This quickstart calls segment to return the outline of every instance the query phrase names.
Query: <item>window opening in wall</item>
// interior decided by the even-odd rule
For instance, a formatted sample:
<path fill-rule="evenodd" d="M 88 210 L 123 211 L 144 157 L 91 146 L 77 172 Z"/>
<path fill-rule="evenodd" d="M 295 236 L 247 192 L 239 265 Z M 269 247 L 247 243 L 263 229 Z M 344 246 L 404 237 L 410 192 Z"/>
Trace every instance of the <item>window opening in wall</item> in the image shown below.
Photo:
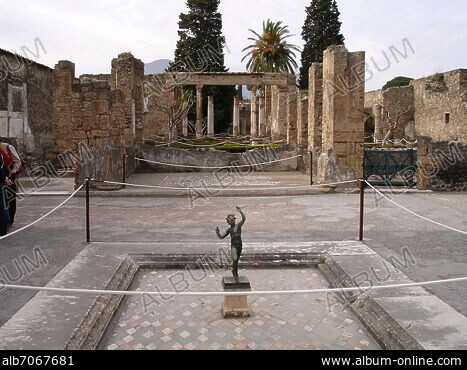
<path fill-rule="evenodd" d="M 449 124 L 450 122 L 450 113 L 445 113 L 444 118 L 445 124 Z"/>

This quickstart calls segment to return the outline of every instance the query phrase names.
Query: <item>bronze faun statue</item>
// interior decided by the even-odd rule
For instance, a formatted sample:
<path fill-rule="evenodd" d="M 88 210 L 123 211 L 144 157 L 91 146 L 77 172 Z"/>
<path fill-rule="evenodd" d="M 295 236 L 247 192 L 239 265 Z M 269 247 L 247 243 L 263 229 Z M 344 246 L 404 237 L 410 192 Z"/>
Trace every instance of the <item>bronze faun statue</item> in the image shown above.
<path fill-rule="evenodd" d="M 236 209 L 240 214 L 242 216 L 242 220 L 238 223 L 236 223 L 236 218 L 234 214 L 228 215 L 226 219 L 228 224 L 230 225 L 230 228 L 226 230 L 224 234 L 221 234 L 218 226 L 216 229 L 216 233 L 220 239 L 225 239 L 229 234 L 231 237 L 231 255 L 233 263 L 233 267 L 232 271 L 234 279 L 237 283 L 239 282 L 238 267 L 239 262 L 241 255 L 243 246 L 242 237 L 242 227 L 246 220 L 245 214 L 243 212 L 240 207 L 236 207 Z"/>

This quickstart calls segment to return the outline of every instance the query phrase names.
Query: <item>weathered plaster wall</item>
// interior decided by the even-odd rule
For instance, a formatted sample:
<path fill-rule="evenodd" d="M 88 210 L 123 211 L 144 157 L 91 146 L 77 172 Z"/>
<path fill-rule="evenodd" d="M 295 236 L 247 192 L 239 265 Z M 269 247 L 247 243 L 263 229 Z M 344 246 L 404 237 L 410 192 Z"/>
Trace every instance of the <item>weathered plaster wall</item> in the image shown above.
<path fill-rule="evenodd" d="M 444 74 L 417 80 L 413 82 L 415 101 L 415 122 L 417 135 L 430 137 L 436 141 L 451 141 L 456 140 L 467 142 L 467 70 L 460 69 L 444 73 Z M 449 123 L 446 122 L 446 114 L 449 114 Z"/>
<path fill-rule="evenodd" d="M 9 85 L 15 87 L 12 95 L 10 129 L 10 138 L 15 137 L 18 149 L 24 157 L 34 157 L 43 160 L 52 159 L 56 152 L 56 134 L 52 128 L 52 104 L 53 69 L 37 63 L 2 49 L 0 49 L 0 136 L 7 137 L 8 109 L 8 95 Z"/>

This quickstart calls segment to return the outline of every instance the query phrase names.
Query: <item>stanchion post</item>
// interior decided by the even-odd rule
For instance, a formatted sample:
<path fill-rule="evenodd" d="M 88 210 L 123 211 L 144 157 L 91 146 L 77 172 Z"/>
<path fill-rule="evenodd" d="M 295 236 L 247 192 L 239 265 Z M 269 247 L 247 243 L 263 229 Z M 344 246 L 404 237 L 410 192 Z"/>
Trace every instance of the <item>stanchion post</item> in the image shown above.
<path fill-rule="evenodd" d="M 364 179 L 360 179 L 362 180 L 359 180 L 360 188 L 360 214 L 359 235 L 359 241 L 363 243 L 364 237 L 364 215 L 365 197 L 365 193 L 366 183 Z"/>
<path fill-rule="evenodd" d="M 314 185 L 313 180 L 313 154 L 310 150 L 309 156 L 310 164 L 310 185 Z"/>
<path fill-rule="evenodd" d="M 126 183 L 126 154 L 124 150 L 122 158 L 122 167 L 123 165 L 122 172 L 122 177 L 123 183 Z M 126 189 L 126 187 L 127 186 L 123 185 L 123 189 Z"/>
<path fill-rule="evenodd" d="M 91 243 L 90 223 L 90 178 L 86 178 L 86 239 L 87 243 Z"/>

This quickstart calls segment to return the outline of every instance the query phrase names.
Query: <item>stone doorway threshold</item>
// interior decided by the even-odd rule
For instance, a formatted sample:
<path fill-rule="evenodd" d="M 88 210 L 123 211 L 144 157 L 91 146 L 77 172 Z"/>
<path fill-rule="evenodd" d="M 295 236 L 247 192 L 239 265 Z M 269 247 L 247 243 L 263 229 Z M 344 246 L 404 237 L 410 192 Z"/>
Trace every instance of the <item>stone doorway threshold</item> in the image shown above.
<path fill-rule="evenodd" d="M 336 294 L 335 299 L 347 306 L 361 322 L 380 346 L 385 349 L 466 349 L 467 318 L 423 288 L 386 289 L 374 291 L 362 289 L 362 294 Z M 49 350 L 97 348 L 122 300 L 116 296 L 106 297 L 72 294 L 65 296 L 41 292 L 32 299 L 0 329 L 0 349 L 44 349 Z M 65 288 L 127 290 L 137 273 L 141 268 L 180 269 L 199 264 L 200 260 L 209 258 L 213 261 L 219 261 L 219 251 L 227 247 L 227 243 L 132 243 L 91 243 L 46 286 Z M 300 243 L 287 242 L 265 243 L 249 243 L 243 263 L 248 266 L 281 269 L 306 267 L 319 268 L 332 287 L 356 287 L 358 282 L 364 282 L 362 286 L 412 283 L 409 278 L 363 243 L 352 241 L 330 242 Z"/>

